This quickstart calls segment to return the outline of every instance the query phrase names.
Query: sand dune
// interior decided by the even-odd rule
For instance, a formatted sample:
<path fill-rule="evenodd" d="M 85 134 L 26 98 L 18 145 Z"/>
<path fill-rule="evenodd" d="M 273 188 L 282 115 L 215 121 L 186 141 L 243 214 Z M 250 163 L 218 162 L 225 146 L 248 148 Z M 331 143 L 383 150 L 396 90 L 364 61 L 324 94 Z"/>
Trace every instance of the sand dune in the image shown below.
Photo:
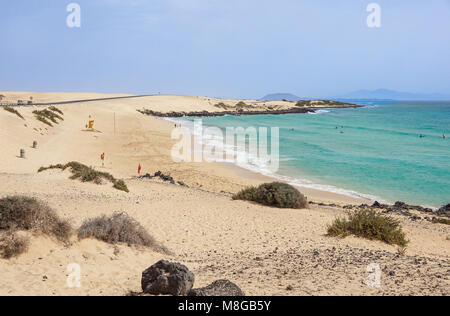
<path fill-rule="evenodd" d="M 114 246 L 93 240 L 78 241 L 75 237 L 69 247 L 39 235 L 33 236 L 30 251 L 9 261 L 0 259 L 0 295 L 123 295 L 130 291 L 139 291 L 141 271 L 163 258 L 186 264 L 196 275 L 196 286 L 204 286 L 219 278 L 227 278 L 236 283 L 249 295 L 350 295 L 413 294 L 448 295 L 449 284 L 448 271 L 450 266 L 449 227 L 444 225 L 398 217 L 411 241 L 406 256 L 398 256 L 396 248 L 383 243 L 354 238 L 338 239 L 325 236 L 327 225 L 338 215 L 343 213 L 342 208 L 313 206 L 308 210 L 280 210 L 231 199 L 230 194 L 249 184 L 258 184 L 267 179 L 235 168 L 214 163 L 174 163 L 170 157 L 172 123 L 142 115 L 136 110 L 146 108 L 156 111 L 181 111 L 216 110 L 213 104 L 224 101 L 202 97 L 153 96 L 138 98 L 90 102 L 57 106 L 64 112 L 64 121 L 51 127 L 37 121 L 32 113 L 35 107 L 17 107 L 25 119 L 0 109 L 0 197 L 21 194 L 36 197 L 48 202 L 60 215 L 78 228 L 85 219 L 115 212 L 125 212 L 136 219 L 158 240 L 173 252 L 171 257 L 147 249 L 131 248 L 124 245 Z M 36 173 L 39 167 L 71 161 L 78 161 L 126 180 L 130 194 L 115 190 L 108 185 L 97 185 L 69 180 L 67 172 L 51 171 Z M 89 98 L 108 98 L 112 95 L 48 93 L 4 93 L 10 99 L 26 98 L 31 94 L 35 101 L 50 102 Z M 187 184 L 190 188 L 164 183 L 159 180 L 135 180 L 138 164 L 142 164 L 144 172 L 153 173 L 160 170 Z M 308 189 L 309 198 L 316 201 L 359 204 L 365 201 Z M 383 270 L 382 288 L 371 288 L 364 284 L 368 275 L 366 268 L 369 263 L 378 263 Z M 82 270 L 82 287 L 73 289 L 67 287 L 67 264 L 78 263 Z M 96 133 L 83 131 L 90 116 L 95 122 Z M 105 152 L 107 165 L 102 169 L 99 155 Z M 21 148 L 26 149 L 26 160 L 17 157 Z M 38 149 L 30 148 L 35 139 L 38 143 Z M 228 100 L 231 105 L 239 100 Z"/>

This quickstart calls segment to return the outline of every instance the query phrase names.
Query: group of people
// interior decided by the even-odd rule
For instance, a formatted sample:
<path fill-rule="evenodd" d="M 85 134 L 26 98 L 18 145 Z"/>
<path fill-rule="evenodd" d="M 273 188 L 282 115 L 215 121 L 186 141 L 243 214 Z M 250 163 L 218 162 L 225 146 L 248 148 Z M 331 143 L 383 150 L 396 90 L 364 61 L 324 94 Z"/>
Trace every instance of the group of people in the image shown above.
<path fill-rule="evenodd" d="M 339 132 L 342 134 L 344 134 L 344 131 L 342 130 Z M 339 126 L 335 126 L 337 127 L 334 129 L 338 130 L 339 128 Z M 345 127 L 341 125 L 340 128 L 342 129 Z"/>
<path fill-rule="evenodd" d="M 421 135 L 420 133 L 419 138 L 425 138 L 426 136 L 422 134 Z M 442 136 L 443 139 L 446 139 L 446 135 L 444 133 Z"/>

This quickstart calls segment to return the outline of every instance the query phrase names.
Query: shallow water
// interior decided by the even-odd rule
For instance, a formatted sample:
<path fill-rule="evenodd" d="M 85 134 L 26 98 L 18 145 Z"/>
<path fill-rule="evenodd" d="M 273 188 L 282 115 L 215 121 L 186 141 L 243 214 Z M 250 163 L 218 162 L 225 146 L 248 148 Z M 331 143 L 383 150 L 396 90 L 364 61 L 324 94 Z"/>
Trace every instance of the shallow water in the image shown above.
<path fill-rule="evenodd" d="M 359 103 L 367 107 L 354 109 L 331 109 L 321 110 L 316 114 L 234 116 L 203 118 L 203 124 L 221 127 L 247 127 L 274 126 L 280 128 L 280 169 L 276 174 L 291 182 L 338 192 L 359 194 L 393 202 L 399 200 L 412 203 L 437 207 L 450 202 L 450 102 L 400 102 L 374 101 Z M 248 167 L 256 171 L 264 171 L 256 164 Z M 444 132 L 449 138 L 443 139 Z"/>

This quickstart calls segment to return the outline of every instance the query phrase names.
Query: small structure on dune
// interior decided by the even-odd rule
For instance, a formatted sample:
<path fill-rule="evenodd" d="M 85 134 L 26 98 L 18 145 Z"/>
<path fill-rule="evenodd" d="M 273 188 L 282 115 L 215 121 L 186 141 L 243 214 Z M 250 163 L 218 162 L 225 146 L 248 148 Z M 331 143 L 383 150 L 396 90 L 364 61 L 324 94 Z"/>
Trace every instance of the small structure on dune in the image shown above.
<path fill-rule="evenodd" d="M 86 124 L 86 129 L 82 131 L 88 132 L 92 132 L 101 133 L 101 131 L 94 129 L 94 125 L 95 121 L 90 118 L 88 122 L 88 124 Z"/>

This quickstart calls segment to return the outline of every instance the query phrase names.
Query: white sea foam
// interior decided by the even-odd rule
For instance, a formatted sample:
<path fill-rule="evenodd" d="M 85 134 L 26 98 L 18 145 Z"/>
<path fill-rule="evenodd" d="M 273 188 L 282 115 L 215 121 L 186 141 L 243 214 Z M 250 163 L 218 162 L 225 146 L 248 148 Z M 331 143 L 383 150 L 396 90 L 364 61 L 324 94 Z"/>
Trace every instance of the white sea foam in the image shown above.
<path fill-rule="evenodd" d="M 324 110 L 324 109 L 322 110 L 316 110 L 318 111 L 307 113 L 310 115 L 317 115 L 329 113 L 331 112 L 328 110 Z"/>
<path fill-rule="evenodd" d="M 351 190 L 340 188 L 330 185 L 315 183 L 311 181 L 282 175 L 271 172 L 269 167 L 267 166 L 267 162 L 252 156 L 248 155 L 248 162 L 236 164 L 240 167 L 248 170 L 252 172 L 272 178 L 275 180 L 285 182 L 297 187 L 312 189 L 333 193 L 350 197 L 367 199 L 373 201 L 377 200 L 382 203 L 388 203 L 388 202 L 371 195 L 361 193 Z M 203 144 L 206 145 L 213 146 L 218 150 L 223 151 L 228 156 L 236 156 L 236 147 L 234 146 L 224 145 L 223 140 L 215 139 L 203 139 Z M 180 118 L 166 118 L 166 120 L 177 124 L 181 124 L 182 126 L 190 129 L 194 137 L 199 137 L 198 132 L 194 128 L 194 122 Z M 285 161 L 296 160 L 293 158 L 285 157 L 281 157 L 279 161 Z M 225 160 L 224 160 L 216 162 L 230 162 Z M 330 112 L 325 110 L 319 110 L 321 111 Z"/>

